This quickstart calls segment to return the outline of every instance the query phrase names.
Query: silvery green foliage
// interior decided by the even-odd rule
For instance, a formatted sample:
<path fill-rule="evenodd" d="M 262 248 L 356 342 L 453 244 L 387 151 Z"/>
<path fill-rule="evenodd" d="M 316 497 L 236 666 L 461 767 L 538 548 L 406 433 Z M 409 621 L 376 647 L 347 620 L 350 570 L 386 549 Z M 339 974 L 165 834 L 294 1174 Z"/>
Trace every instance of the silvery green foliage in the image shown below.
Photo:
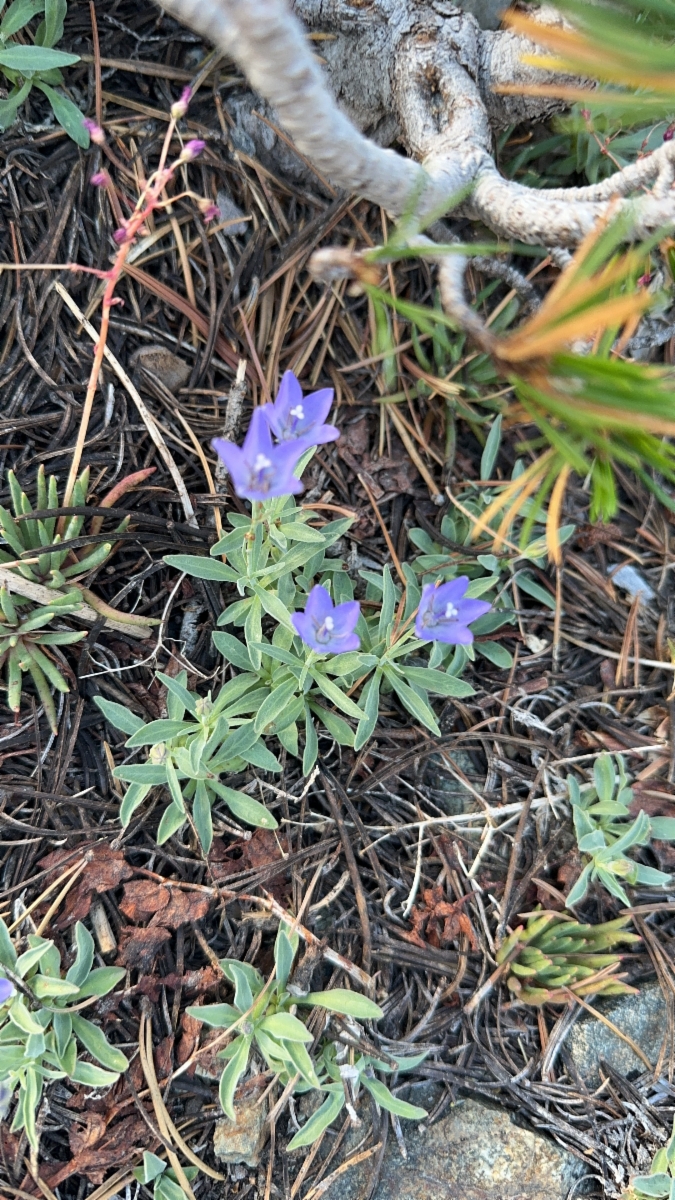
<path fill-rule="evenodd" d="M 15 1132 L 24 1130 L 31 1146 L 37 1150 L 36 1115 L 44 1084 L 52 1080 L 67 1078 L 75 1083 L 93 1087 L 105 1087 L 114 1083 L 129 1065 L 122 1051 L 110 1045 L 100 1028 L 83 1015 L 81 1001 L 107 995 L 125 975 L 124 969 L 113 967 L 93 968 L 94 942 L 84 925 L 78 921 L 75 927 L 76 959 L 63 977 L 60 954 L 53 941 L 36 935 L 29 935 L 26 940 L 27 948 L 18 955 L 4 922 L 0 919 L 0 981 L 12 983 L 12 992 L 0 1007 L 0 1088 L 4 1094 L 3 1108 L 7 1108 L 14 1093 L 18 1088 L 18 1099 L 11 1128 Z M 101 1065 L 77 1059 L 80 1047 Z"/>
<path fill-rule="evenodd" d="M 656 1200 L 675 1200 L 675 1120 L 672 1134 L 666 1145 L 657 1151 L 653 1159 L 650 1170 L 648 1175 L 633 1177 L 628 1191 L 625 1195 L 624 1200 L 643 1200 L 643 1198 L 656 1198 Z"/>
<path fill-rule="evenodd" d="M 146 1186 L 152 1184 L 154 1200 L 187 1200 L 186 1194 L 180 1185 L 173 1169 L 167 1167 L 167 1163 L 153 1153 L 146 1151 L 143 1156 L 143 1166 L 134 1169 L 133 1174 L 137 1181 Z M 195 1167 L 184 1167 L 183 1172 L 190 1183 L 197 1175 L 199 1170 Z"/>
<path fill-rule="evenodd" d="M 57 121 L 76 143 L 86 149 L 89 144 L 89 136 L 83 126 L 81 112 L 62 90 L 55 90 L 63 83 L 62 68 L 80 62 L 80 56 L 53 49 L 63 35 L 64 20 L 67 10 L 66 0 L 14 0 L 5 11 L 0 24 L 0 72 L 11 84 L 7 98 L 0 101 L 0 131 L 9 126 L 16 118 L 19 107 L 23 104 L 35 85 L 47 98 Z M 9 40 L 26 26 L 38 14 L 44 14 L 35 31 L 33 44 L 27 40 L 24 33 L 22 41 Z M 3 0 L 0 4 L 0 13 L 4 7 Z"/>
<path fill-rule="evenodd" d="M 145 724 L 125 707 L 97 697 L 98 706 L 112 725 L 129 735 L 127 750 L 150 747 L 146 763 L 127 763 L 115 769 L 115 776 L 129 785 L 120 814 L 124 826 L 153 786 L 167 786 L 172 799 L 160 822 L 158 840 L 162 843 L 188 820 L 187 802 L 204 851 L 212 844 L 211 806 L 217 798 L 223 800 L 239 820 L 272 829 L 277 823 L 258 802 L 226 785 L 220 778 L 244 770 L 249 764 L 267 771 L 280 771 L 281 765 L 265 741 L 274 737 L 290 755 L 301 757 L 303 773 L 308 775 L 318 758 L 317 722 L 340 744 L 360 749 L 373 734 L 378 718 L 380 695 L 394 692 L 406 710 L 435 736 L 441 732 L 428 695 L 462 699 L 473 694 L 471 686 L 458 677 L 470 657 L 467 646 L 454 655 L 416 637 L 412 619 L 422 594 L 414 572 L 405 564 L 406 596 L 386 565 L 381 571 L 361 570 L 367 604 L 356 627 L 361 649 L 339 654 L 319 654 L 304 643 L 293 626 L 292 614 L 303 606 L 317 581 L 328 590 L 335 605 L 354 600 L 354 585 L 338 559 L 327 557 L 326 550 L 349 529 L 350 518 L 331 521 L 318 530 L 307 524 L 314 512 L 297 508 L 291 496 L 254 504 L 252 517 L 229 513 L 232 530 L 211 548 L 211 557 L 169 555 L 166 563 L 195 577 L 235 584 L 241 598 L 228 605 L 218 623 L 243 632 L 243 639 L 225 628 L 214 632 L 213 640 L 233 675 L 214 698 L 187 692 L 185 672 L 174 679 L 157 673 L 168 692 L 168 718 Z"/>
<path fill-rule="evenodd" d="M 647 845 L 652 837 L 662 840 L 675 840 L 675 818 L 650 817 L 642 810 L 632 822 L 626 822 L 633 793 L 628 784 L 622 757 L 603 753 L 597 758 L 593 773 L 593 784 L 579 786 L 574 776 L 570 775 L 567 781 L 578 845 L 585 862 L 581 875 L 567 897 L 567 906 L 572 907 L 583 899 L 590 883 L 596 880 L 628 907 L 631 903 L 619 880 L 635 885 L 639 883 L 651 887 L 665 886 L 671 882 L 671 875 L 638 863 L 626 855 L 633 848 Z"/>
<path fill-rule="evenodd" d="M 234 990 L 233 1003 L 194 1006 L 187 1009 L 189 1015 L 216 1029 L 232 1029 L 234 1037 L 218 1055 L 227 1061 L 220 1082 L 219 1095 L 222 1109 L 231 1120 L 235 1120 L 234 1096 L 238 1083 L 245 1073 L 252 1051 L 262 1057 L 284 1087 L 297 1076 L 294 1092 L 317 1090 L 327 1094 L 324 1102 L 288 1145 L 289 1151 L 310 1144 L 330 1125 L 346 1104 L 356 1100 L 360 1085 L 365 1088 L 382 1108 L 408 1119 L 422 1119 L 427 1116 L 425 1110 L 397 1099 L 375 1075 L 375 1071 L 388 1072 L 413 1068 L 423 1060 L 424 1054 L 404 1059 L 393 1058 L 386 1062 L 367 1056 L 358 1056 L 353 1065 L 342 1061 L 345 1047 L 326 1042 L 314 1063 L 307 1048 L 315 1040 L 297 1014 L 298 1010 L 320 1008 L 355 1021 L 380 1019 L 383 1011 L 373 1001 L 354 991 L 336 988 L 328 991 L 301 993 L 289 980 L 298 944 L 298 934 L 281 923 L 275 943 L 275 972 L 272 981 L 266 983 L 260 973 L 250 964 L 229 959 L 220 960 L 220 966 Z"/>
<path fill-rule="evenodd" d="M 259 713 L 269 690 L 262 688 L 256 672 L 244 672 L 223 686 L 215 699 L 200 697 L 186 688 L 187 674 L 183 670 L 175 679 L 158 671 L 157 677 L 167 688 L 167 718 L 145 723 L 123 706 L 96 696 L 96 702 L 109 722 L 129 736 L 127 749 L 149 748 L 146 763 L 131 763 L 115 768 L 115 777 L 129 784 L 120 811 L 120 821 L 126 828 L 135 810 L 153 787 L 161 785 L 168 789 L 171 800 L 160 821 L 157 838 L 160 845 L 188 821 L 188 803 L 203 850 L 208 853 L 213 837 L 211 807 L 215 800 L 223 800 L 236 818 L 250 824 L 270 829 L 276 828 L 277 822 L 262 804 L 248 796 L 221 783 L 220 776 L 240 772 L 250 763 L 266 770 L 280 771 L 280 763 L 263 743 L 252 713 Z"/>

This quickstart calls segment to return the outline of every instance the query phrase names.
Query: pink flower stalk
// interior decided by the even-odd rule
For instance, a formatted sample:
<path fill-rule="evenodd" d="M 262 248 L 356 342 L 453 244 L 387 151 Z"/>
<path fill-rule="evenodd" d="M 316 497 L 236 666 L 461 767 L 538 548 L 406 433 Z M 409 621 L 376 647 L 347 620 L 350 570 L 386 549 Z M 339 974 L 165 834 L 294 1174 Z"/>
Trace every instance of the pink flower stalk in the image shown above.
<path fill-rule="evenodd" d="M 102 146 L 105 142 L 105 134 L 101 127 L 93 120 L 89 118 L 83 118 L 83 124 L 85 128 L 89 133 L 91 140 L 97 145 Z"/>
<path fill-rule="evenodd" d="M 192 96 L 192 89 L 187 85 L 183 90 L 179 99 L 172 106 L 170 112 L 172 120 L 177 121 L 186 115 Z"/>

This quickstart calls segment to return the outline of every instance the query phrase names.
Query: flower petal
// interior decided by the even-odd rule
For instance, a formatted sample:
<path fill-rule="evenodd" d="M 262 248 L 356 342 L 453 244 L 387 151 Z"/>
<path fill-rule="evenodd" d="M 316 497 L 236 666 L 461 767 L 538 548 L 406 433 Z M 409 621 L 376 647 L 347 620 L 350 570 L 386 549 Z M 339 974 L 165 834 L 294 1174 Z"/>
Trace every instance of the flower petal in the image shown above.
<path fill-rule="evenodd" d="M 467 599 L 459 602 L 458 607 L 458 621 L 464 624 L 468 625 L 489 611 L 492 606 L 488 602 L 476 599 Z"/>
<path fill-rule="evenodd" d="M 334 623 L 334 632 L 336 636 L 343 636 L 351 634 L 357 623 L 360 615 L 360 606 L 358 601 L 347 601 L 336 606 L 332 614 Z"/>
<path fill-rule="evenodd" d="M 324 424 L 332 406 L 334 395 L 334 389 L 329 388 L 319 390 L 300 399 L 305 413 L 304 422 L 313 426 L 319 426 Z"/>
<path fill-rule="evenodd" d="M 332 602 L 328 592 L 322 585 L 315 585 L 310 592 L 308 596 L 305 608 L 305 614 L 314 622 L 318 625 L 321 625 L 327 616 L 332 616 L 334 611 Z"/>

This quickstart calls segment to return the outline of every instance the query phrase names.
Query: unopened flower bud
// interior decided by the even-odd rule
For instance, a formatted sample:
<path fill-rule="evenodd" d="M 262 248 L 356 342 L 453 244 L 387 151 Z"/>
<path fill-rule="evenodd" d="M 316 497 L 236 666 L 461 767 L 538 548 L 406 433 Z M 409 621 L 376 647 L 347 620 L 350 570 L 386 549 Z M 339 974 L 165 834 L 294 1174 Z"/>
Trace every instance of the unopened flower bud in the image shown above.
<path fill-rule="evenodd" d="M 652 279 L 651 273 L 646 273 L 637 279 L 637 283 L 638 287 L 647 287 L 651 283 Z"/>
<path fill-rule="evenodd" d="M 148 758 L 150 763 L 154 765 L 162 765 L 167 761 L 168 755 L 166 743 L 161 742 L 151 747 Z"/>
<path fill-rule="evenodd" d="M 581 114 L 582 118 L 587 121 L 591 119 L 591 111 L 586 108 L 581 108 Z"/>
<path fill-rule="evenodd" d="M 179 157 L 178 162 L 180 163 L 192 161 L 205 149 L 206 141 L 199 139 L 191 139 L 184 147 Z"/>
<path fill-rule="evenodd" d="M 127 238 L 127 230 L 123 228 L 117 228 L 113 233 L 113 239 L 117 244 L 121 245 Z"/>
<path fill-rule="evenodd" d="M 179 120 L 186 115 L 192 95 L 192 89 L 188 86 L 184 88 L 178 101 L 173 104 L 170 111 L 171 118 L 175 121 Z"/>
<path fill-rule="evenodd" d="M 111 182 L 110 177 L 105 170 L 102 170 L 92 175 L 90 182 L 92 186 L 99 188 L 107 187 Z"/>
<path fill-rule="evenodd" d="M 672 140 L 675 134 L 675 126 L 671 125 L 666 129 L 663 135 L 663 141 L 666 142 Z"/>
<path fill-rule="evenodd" d="M 100 146 L 105 143 L 105 135 L 101 127 L 95 121 L 88 118 L 84 118 L 83 123 L 84 127 L 89 133 L 91 139 L 95 144 Z"/>
<path fill-rule="evenodd" d="M 202 198 L 197 201 L 199 210 L 205 222 L 208 222 L 221 216 L 219 206 L 205 198 Z"/>
<path fill-rule="evenodd" d="M 204 718 L 209 716 L 213 709 L 213 704 L 210 697 L 203 698 L 199 697 L 195 703 L 195 713 L 198 719 Z"/>

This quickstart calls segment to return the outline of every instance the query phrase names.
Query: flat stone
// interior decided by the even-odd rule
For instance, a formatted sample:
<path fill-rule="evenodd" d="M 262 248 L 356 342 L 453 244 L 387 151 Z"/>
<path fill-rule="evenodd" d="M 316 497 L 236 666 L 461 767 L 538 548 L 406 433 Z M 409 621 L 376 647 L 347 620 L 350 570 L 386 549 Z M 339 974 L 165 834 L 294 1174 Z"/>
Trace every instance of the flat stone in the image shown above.
<path fill-rule="evenodd" d="M 657 1062 L 667 1025 L 666 1004 L 658 982 L 642 985 L 637 995 L 630 994 L 606 1001 L 596 1001 L 594 1006 L 637 1044 L 654 1066 Z M 605 1060 L 615 1071 L 625 1076 L 646 1070 L 645 1065 L 624 1041 L 618 1037 L 602 1022 L 589 1015 L 578 1020 L 567 1035 L 566 1045 L 583 1080 L 590 1088 L 600 1084 L 599 1059 Z"/>
<path fill-rule="evenodd" d="M 187 383 L 192 369 L 189 364 L 161 345 L 150 345 L 141 347 L 132 358 L 133 362 L 159 378 L 169 391 L 175 393 Z"/>
<path fill-rule="evenodd" d="M 259 1103 L 266 1080 L 260 1085 L 254 1080 L 250 1080 L 251 1086 L 244 1085 L 238 1091 L 238 1096 L 235 1100 L 234 1109 L 236 1118 L 235 1123 L 226 1117 L 216 1123 L 214 1131 L 214 1153 L 221 1162 L 232 1164 L 243 1163 L 250 1167 L 258 1166 L 266 1139 L 267 1103 Z"/>
<path fill-rule="evenodd" d="M 584 1164 L 546 1137 L 515 1125 L 506 1111 L 469 1099 L 458 1103 L 447 1116 L 429 1128 L 412 1122 L 401 1122 L 407 1150 L 407 1160 L 402 1158 L 395 1138 L 390 1133 L 381 1177 L 372 1200 L 543 1200 L 565 1200 L 572 1184 L 584 1171 Z M 338 1178 L 324 1194 L 325 1200 L 354 1200 L 372 1169 L 372 1162 L 366 1169 L 358 1167 Z"/>

